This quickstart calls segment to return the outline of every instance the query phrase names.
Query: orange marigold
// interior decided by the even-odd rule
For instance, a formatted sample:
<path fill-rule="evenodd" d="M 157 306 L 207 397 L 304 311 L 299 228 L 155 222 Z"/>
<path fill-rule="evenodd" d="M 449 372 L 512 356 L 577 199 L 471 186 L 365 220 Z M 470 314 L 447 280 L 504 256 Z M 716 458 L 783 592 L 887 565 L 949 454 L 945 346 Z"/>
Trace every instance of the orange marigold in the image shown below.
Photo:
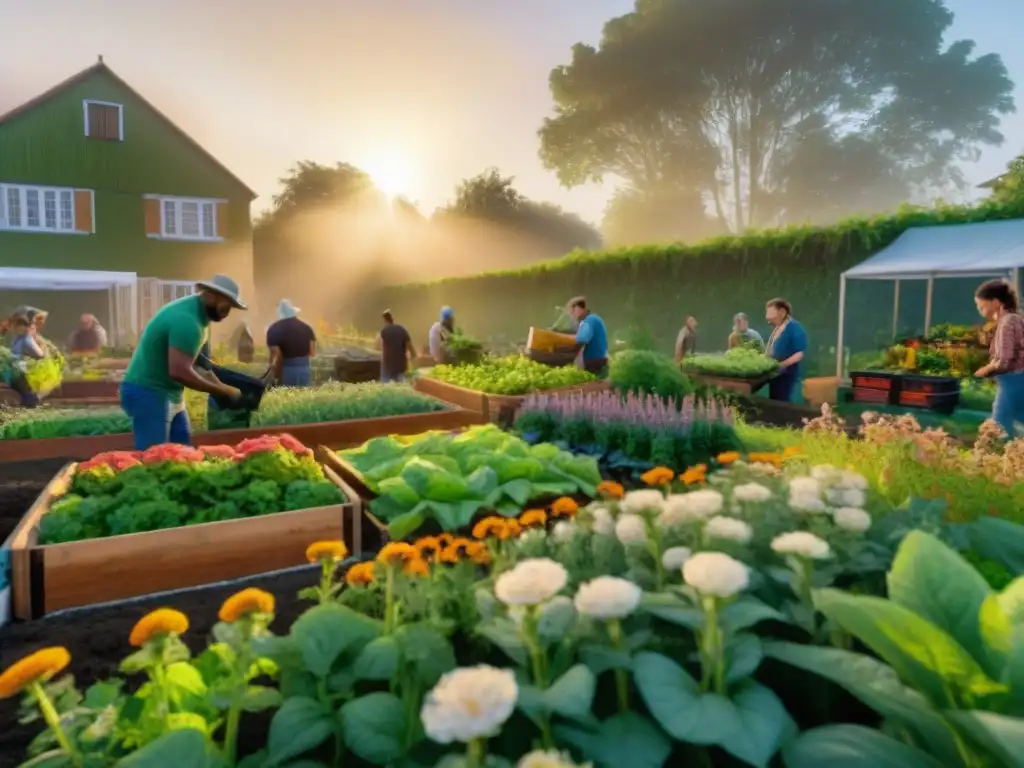
<path fill-rule="evenodd" d="M 620 499 L 624 497 L 625 491 L 624 487 L 620 483 L 609 481 L 604 481 L 598 484 L 597 489 L 598 493 L 603 497 L 609 499 Z"/>
<path fill-rule="evenodd" d="M 417 551 L 420 557 L 430 562 L 437 562 L 445 546 L 439 537 L 430 536 L 422 538 L 416 541 L 413 545 Z"/>
<path fill-rule="evenodd" d="M 346 583 L 350 586 L 365 586 L 374 582 L 376 578 L 376 561 L 369 561 L 356 564 L 349 568 L 345 576 Z"/>
<path fill-rule="evenodd" d="M 573 517 L 577 512 L 579 507 L 575 500 L 569 497 L 561 497 L 554 502 L 551 506 L 551 515 L 557 517 Z"/>
<path fill-rule="evenodd" d="M 419 557 L 405 561 L 403 565 L 402 570 L 405 575 L 416 577 L 425 577 L 429 575 L 430 571 L 429 565 L 426 560 Z"/>
<path fill-rule="evenodd" d="M 534 509 L 525 511 L 521 514 L 518 520 L 519 524 L 524 528 L 537 527 L 543 527 L 547 521 L 547 513 L 542 509 Z"/>
<path fill-rule="evenodd" d="M 129 642 L 133 647 L 141 647 L 146 643 L 160 636 L 169 635 L 180 635 L 188 630 L 189 622 L 186 615 L 176 610 L 168 608 L 159 608 L 143 616 L 134 626 L 130 633 Z"/>
<path fill-rule="evenodd" d="M 401 564 L 411 559 L 419 558 L 419 554 L 414 546 L 405 542 L 390 542 L 381 549 L 377 556 L 377 560 L 387 566 Z"/>
<path fill-rule="evenodd" d="M 474 542 L 465 538 L 455 538 L 445 548 L 441 554 L 441 561 L 449 563 L 457 563 L 466 555 L 472 545 L 480 542 Z"/>
<path fill-rule="evenodd" d="M 221 621 L 230 623 L 238 620 L 248 615 L 256 613 L 265 614 L 273 614 L 275 607 L 275 599 L 273 595 L 257 588 L 246 588 L 226 599 L 222 605 L 218 614 Z"/>
<path fill-rule="evenodd" d="M 748 461 L 755 463 L 767 464 L 778 467 L 782 462 L 782 457 L 776 453 L 758 453 L 756 452 L 748 454 Z"/>
<path fill-rule="evenodd" d="M 789 447 L 785 448 L 782 455 L 784 459 L 793 457 L 801 454 L 802 450 L 798 447 L 794 446 Z"/>
<path fill-rule="evenodd" d="M 337 540 L 332 541 L 319 541 L 312 544 L 306 549 L 306 558 L 311 563 L 324 562 L 336 562 L 344 559 L 348 553 L 347 547 L 343 541 Z"/>
<path fill-rule="evenodd" d="M 667 467 L 656 467 L 642 474 L 641 479 L 647 486 L 661 486 L 671 483 L 675 476 L 675 472 Z"/>
<path fill-rule="evenodd" d="M 706 479 L 706 471 L 702 468 L 698 466 L 686 470 L 680 477 L 680 481 L 688 486 L 703 483 Z"/>
<path fill-rule="evenodd" d="M 465 549 L 465 553 L 474 563 L 482 565 L 490 564 L 491 560 L 490 552 L 487 546 L 484 542 L 477 541 L 475 542 L 469 542 Z"/>
<path fill-rule="evenodd" d="M 41 649 L 19 660 L 5 670 L 0 676 L 0 699 L 10 698 L 18 694 L 35 682 L 46 682 L 64 670 L 70 663 L 71 657 L 66 648 L 57 646 Z"/>
<path fill-rule="evenodd" d="M 739 460 L 741 457 L 740 453 L 736 451 L 729 451 L 721 453 L 716 457 L 716 461 L 720 464 L 727 465 Z"/>
<path fill-rule="evenodd" d="M 496 533 L 496 538 L 497 538 L 503 541 L 518 537 L 522 532 L 522 526 L 515 520 L 504 520 L 504 525 L 502 529 Z"/>
<path fill-rule="evenodd" d="M 472 536 L 478 539 L 483 539 L 492 536 L 503 538 L 502 534 L 506 525 L 506 519 L 496 516 L 488 516 L 475 524 L 472 530 Z"/>

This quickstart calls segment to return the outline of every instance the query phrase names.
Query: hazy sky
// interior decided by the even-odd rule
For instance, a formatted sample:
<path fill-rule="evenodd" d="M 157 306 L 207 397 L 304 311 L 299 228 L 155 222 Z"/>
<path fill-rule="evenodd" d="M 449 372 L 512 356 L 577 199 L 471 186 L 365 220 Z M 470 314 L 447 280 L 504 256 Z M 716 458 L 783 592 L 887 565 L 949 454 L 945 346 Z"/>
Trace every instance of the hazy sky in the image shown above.
<path fill-rule="evenodd" d="M 603 22 L 632 8 L 632 0 L 291 0 L 25 0 L 0 0 L 0 113 L 93 63 L 98 53 L 119 74 L 261 194 L 256 210 L 267 204 L 279 177 L 295 160 L 348 161 L 395 182 L 428 213 L 451 197 L 455 183 L 492 165 L 515 177 L 518 189 L 531 197 L 555 202 L 597 223 L 610 190 L 591 187 L 567 191 L 539 164 L 536 131 L 552 106 L 546 80 L 551 67 L 568 60 L 571 45 L 578 41 L 597 42 Z M 975 39 L 979 51 L 1001 53 L 1014 80 L 1019 108 L 1024 112 L 1024 13 L 1019 0 L 946 0 L 956 15 L 953 35 Z M 1024 148 L 1024 115 L 1015 115 L 1003 122 L 1007 142 L 967 170 L 976 183 L 1001 171 L 1008 160 Z"/>

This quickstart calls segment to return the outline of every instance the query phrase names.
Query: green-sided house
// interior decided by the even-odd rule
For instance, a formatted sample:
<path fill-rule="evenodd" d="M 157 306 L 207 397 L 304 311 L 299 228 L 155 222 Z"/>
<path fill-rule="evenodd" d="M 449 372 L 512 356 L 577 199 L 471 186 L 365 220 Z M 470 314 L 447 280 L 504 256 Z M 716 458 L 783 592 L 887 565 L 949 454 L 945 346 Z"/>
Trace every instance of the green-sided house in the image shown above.
<path fill-rule="evenodd" d="M 104 64 L 101 56 L 97 63 L 0 117 L 0 292 L 0 312 L 19 303 L 47 303 L 55 332 L 70 330 L 81 311 L 90 311 L 118 327 L 122 338 L 137 329 L 162 303 L 191 291 L 191 284 L 219 272 L 233 276 L 247 294 L 254 297 L 250 205 L 257 194 Z M 133 273 L 139 278 L 129 287 L 109 290 L 110 299 L 89 284 L 90 292 L 74 291 L 78 280 L 86 287 L 88 275 L 68 277 L 59 296 L 26 295 L 18 289 L 48 287 L 44 275 L 62 275 L 55 270 L 87 271 L 102 281 L 101 272 L 116 273 L 110 280 L 123 282 Z M 4 269 L 48 270 L 26 280 L 3 280 Z"/>

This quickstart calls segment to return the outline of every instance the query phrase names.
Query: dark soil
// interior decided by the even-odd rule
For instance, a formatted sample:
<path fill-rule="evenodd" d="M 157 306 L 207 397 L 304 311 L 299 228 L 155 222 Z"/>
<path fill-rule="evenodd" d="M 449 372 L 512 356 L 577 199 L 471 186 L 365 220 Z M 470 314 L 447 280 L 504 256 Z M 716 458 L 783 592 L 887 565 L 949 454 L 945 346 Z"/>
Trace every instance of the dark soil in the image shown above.
<path fill-rule="evenodd" d="M 4 541 L 18 524 L 23 516 L 45 487 L 70 460 L 66 459 L 0 464 L 0 542 Z"/>

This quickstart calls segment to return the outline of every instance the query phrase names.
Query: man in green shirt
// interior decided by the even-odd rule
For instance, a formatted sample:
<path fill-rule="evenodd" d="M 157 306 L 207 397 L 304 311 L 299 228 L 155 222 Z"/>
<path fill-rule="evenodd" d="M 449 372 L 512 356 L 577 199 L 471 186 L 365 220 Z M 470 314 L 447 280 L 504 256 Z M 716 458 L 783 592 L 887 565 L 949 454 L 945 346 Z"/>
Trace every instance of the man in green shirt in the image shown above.
<path fill-rule="evenodd" d="M 169 442 L 188 445 L 191 441 L 190 426 L 184 404 L 184 388 L 188 388 L 231 400 L 240 399 L 240 390 L 221 383 L 211 372 L 196 370 L 195 362 L 208 337 L 209 323 L 223 321 L 233 309 L 247 309 L 240 299 L 238 284 L 227 276 L 217 275 L 211 281 L 197 283 L 197 294 L 170 303 L 159 310 L 146 326 L 130 362 L 120 389 L 121 406 L 132 421 L 135 446 L 137 451 Z"/>

